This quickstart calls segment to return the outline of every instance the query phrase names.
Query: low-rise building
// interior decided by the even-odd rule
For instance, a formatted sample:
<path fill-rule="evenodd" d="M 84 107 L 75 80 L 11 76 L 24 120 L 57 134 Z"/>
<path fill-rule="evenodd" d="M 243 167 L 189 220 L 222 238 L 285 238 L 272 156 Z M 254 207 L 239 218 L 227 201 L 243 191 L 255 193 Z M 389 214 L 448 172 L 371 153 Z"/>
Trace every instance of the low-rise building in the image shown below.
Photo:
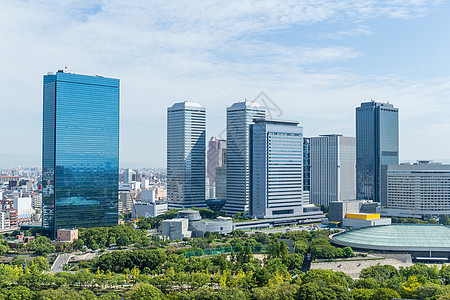
<path fill-rule="evenodd" d="M 78 229 L 58 229 L 57 232 L 57 241 L 64 242 L 72 242 L 77 239 L 78 239 Z"/>
<path fill-rule="evenodd" d="M 167 202 L 153 202 L 149 203 L 135 203 L 133 206 L 132 212 L 132 217 L 133 219 L 140 218 L 144 218 L 155 217 L 159 215 L 163 214 L 168 210 L 168 206 Z"/>
<path fill-rule="evenodd" d="M 382 218 L 381 219 L 380 214 L 366 213 L 347 213 L 344 219 L 343 220 L 343 227 L 350 227 L 355 229 L 360 228 L 375 226 L 386 225 L 391 225 L 391 219 L 389 218 Z"/>
<path fill-rule="evenodd" d="M 192 233 L 192 232 L 188 230 L 189 224 L 189 220 L 184 218 L 174 218 L 176 219 L 164 220 L 162 223 L 162 235 L 169 238 L 171 240 L 181 240 L 186 237 L 190 238 Z"/>

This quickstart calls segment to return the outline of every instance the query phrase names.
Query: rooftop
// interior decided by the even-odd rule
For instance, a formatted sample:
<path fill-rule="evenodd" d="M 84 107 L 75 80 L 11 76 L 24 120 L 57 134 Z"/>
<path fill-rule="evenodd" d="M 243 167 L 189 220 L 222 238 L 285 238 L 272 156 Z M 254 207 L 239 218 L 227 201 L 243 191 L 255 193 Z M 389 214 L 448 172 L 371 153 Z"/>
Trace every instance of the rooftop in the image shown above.
<path fill-rule="evenodd" d="M 415 224 L 408 225 L 404 224 L 400 225 L 376 226 L 346 232 L 332 236 L 332 241 L 337 244 L 342 245 L 346 245 L 358 248 L 380 250 L 402 250 L 406 251 L 411 250 L 417 251 L 421 250 L 424 251 L 433 250 L 450 251 L 450 227 L 441 225 Z"/>

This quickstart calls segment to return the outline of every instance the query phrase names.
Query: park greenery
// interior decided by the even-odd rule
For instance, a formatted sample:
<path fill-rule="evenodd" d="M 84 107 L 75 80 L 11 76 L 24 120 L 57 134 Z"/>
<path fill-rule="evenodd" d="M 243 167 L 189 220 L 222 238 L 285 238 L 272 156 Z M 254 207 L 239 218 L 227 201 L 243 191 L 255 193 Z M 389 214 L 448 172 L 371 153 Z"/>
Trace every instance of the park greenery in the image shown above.
<path fill-rule="evenodd" d="M 429 266 L 418 264 L 398 270 L 392 266 L 376 265 L 362 270 L 360 279 L 354 280 L 344 273 L 330 270 L 314 269 L 308 270 L 312 260 L 351 259 L 356 255 L 350 247 L 340 248 L 330 244 L 329 235 L 337 232 L 332 230 L 292 231 L 267 234 L 263 232 L 247 233 L 238 229 L 227 235 L 207 232 L 204 237 L 186 238 L 182 240 L 170 241 L 151 235 L 152 230 L 159 227 L 163 220 L 176 217 L 177 210 L 170 210 L 164 215 L 154 218 L 140 219 L 136 224 L 128 223 L 112 227 L 80 229 L 79 239 L 71 243 L 52 245 L 47 237 L 37 235 L 36 239 L 22 248 L 28 255 L 17 256 L 11 261 L 0 264 L 0 299 L 14 300 L 19 299 L 100 299 L 104 300 L 123 299 L 160 299 L 169 300 L 198 299 L 219 300 L 223 299 L 256 300 L 262 299 L 363 300 L 379 300 L 396 298 L 441 300 L 450 299 L 450 266 Z M 99 253 L 94 259 L 67 264 L 63 272 L 51 273 L 50 266 L 57 252 L 70 252 L 79 250 Z M 0 235 L 0 254 L 16 253 L 17 249 L 10 249 L 6 237 Z M 218 217 L 216 213 L 204 209 L 201 213 L 204 218 Z M 222 254 L 209 255 L 211 248 Z"/>

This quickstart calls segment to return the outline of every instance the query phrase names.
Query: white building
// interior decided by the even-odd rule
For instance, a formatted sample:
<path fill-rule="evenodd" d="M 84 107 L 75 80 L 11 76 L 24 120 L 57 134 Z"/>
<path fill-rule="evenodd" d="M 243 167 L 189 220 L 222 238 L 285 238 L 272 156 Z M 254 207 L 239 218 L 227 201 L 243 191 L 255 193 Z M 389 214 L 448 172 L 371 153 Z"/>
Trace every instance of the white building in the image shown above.
<path fill-rule="evenodd" d="M 310 138 L 311 182 L 310 203 L 328 206 L 330 201 L 339 201 L 355 199 L 356 195 L 356 139 L 353 137 L 345 137 L 341 135 L 320 135 L 322 136 Z"/>
<path fill-rule="evenodd" d="M 249 192 L 250 188 L 249 159 L 249 126 L 253 123 L 254 119 L 265 119 L 266 111 L 263 107 L 256 103 L 244 101 L 246 102 L 238 102 L 227 108 L 227 145 L 226 164 L 227 180 L 226 178 L 227 190 L 226 203 L 223 210 L 232 214 L 249 210 L 249 201 L 250 197 Z"/>
<path fill-rule="evenodd" d="M 185 218 L 174 218 L 176 219 L 164 220 L 162 223 L 162 235 L 167 237 L 171 240 L 181 240 L 185 237 L 191 237 L 192 232 L 188 230 L 189 222 L 189 220 Z"/>
<path fill-rule="evenodd" d="M 439 163 L 435 163 L 428 161 L 420 161 L 416 163 L 408 163 L 397 165 L 388 165 L 386 172 L 386 182 L 382 189 L 382 203 L 385 205 L 377 210 L 383 215 L 403 217 L 421 217 L 425 215 L 450 215 L 450 165 L 446 165 Z"/>
<path fill-rule="evenodd" d="M 164 213 L 168 210 L 168 206 L 166 202 L 158 203 L 153 203 L 136 203 L 133 205 L 132 214 L 132 218 L 136 219 L 136 214 L 138 218 L 144 218 L 155 217 Z"/>
<path fill-rule="evenodd" d="M 167 191 L 169 208 L 206 207 L 205 199 L 206 167 L 206 109 L 197 103 L 187 102 L 179 102 L 168 108 L 167 113 Z"/>
<path fill-rule="evenodd" d="M 9 229 L 10 227 L 10 215 L 9 211 L 0 211 L 0 229 Z"/>
<path fill-rule="evenodd" d="M 35 211 L 32 207 L 32 198 L 30 197 L 20 197 L 18 198 L 14 198 L 13 204 L 14 210 L 15 208 L 18 212 L 18 220 L 30 218 L 35 213 Z"/>

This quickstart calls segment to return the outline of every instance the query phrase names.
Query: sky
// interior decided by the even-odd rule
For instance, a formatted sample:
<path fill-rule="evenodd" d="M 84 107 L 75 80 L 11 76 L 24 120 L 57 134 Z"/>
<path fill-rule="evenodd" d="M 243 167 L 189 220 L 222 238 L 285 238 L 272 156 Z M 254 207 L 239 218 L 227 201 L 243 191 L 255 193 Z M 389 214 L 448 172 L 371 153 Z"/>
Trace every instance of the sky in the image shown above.
<path fill-rule="evenodd" d="M 355 109 L 362 102 L 372 100 L 391 103 L 399 108 L 400 130 L 400 161 L 412 161 L 423 159 L 450 162 L 450 41 L 448 37 L 450 4 L 443 1 L 407 0 L 376 1 L 348 0 L 286 0 L 168 1 L 28 0 L 1 0 L 0 9 L 0 168 L 40 166 L 42 144 L 42 75 L 68 67 L 68 72 L 119 78 L 121 86 L 120 147 L 120 167 L 166 167 L 166 108 L 179 101 L 198 102 L 207 108 L 207 137 L 224 135 L 226 108 L 236 101 L 253 100 L 263 91 L 274 110 L 272 118 L 300 121 L 305 136 L 336 133 L 355 137 Z"/>

